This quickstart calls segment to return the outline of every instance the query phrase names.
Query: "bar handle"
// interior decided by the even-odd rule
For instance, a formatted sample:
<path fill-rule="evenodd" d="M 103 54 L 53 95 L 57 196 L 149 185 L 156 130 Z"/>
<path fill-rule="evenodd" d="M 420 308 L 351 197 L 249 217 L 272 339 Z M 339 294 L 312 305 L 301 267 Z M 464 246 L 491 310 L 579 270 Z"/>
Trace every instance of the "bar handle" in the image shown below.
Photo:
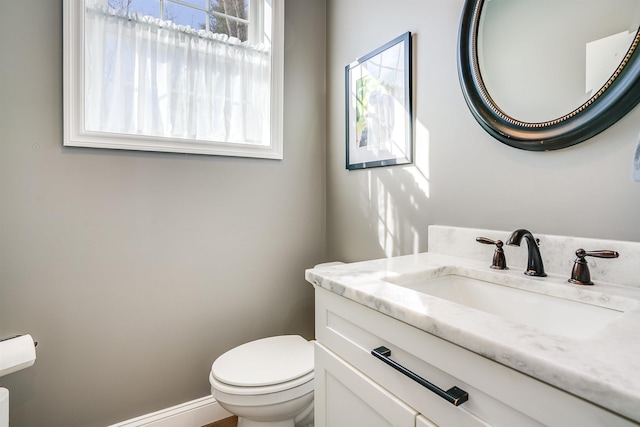
<path fill-rule="evenodd" d="M 458 406 L 467 401 L 469 397 L 467 392 L 455 386 L 446 391 L 442 389 L 394 361 L 390 358 L 391 352 L 388 348 L 381 346 L 371 351 L 372 355 L 381 360 L 387 364 L 410 378 L 455 406 Z"/>

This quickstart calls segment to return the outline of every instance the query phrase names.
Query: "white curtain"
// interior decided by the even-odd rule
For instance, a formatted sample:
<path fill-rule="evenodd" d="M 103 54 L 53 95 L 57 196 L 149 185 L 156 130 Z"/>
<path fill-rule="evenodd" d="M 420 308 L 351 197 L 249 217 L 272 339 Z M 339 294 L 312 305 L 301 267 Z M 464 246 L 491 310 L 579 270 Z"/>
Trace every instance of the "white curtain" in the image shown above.
<path fill-rule="evenodd" d="M 208 141 L 269 145 L 270 105 L 270 52 L 263 46 L 250 46 L 226 35 L 207 33 L 146 16 L 130 15 L 100 6 L 86 9 L 85 22 L 85 130 L 93 131 Z"/>

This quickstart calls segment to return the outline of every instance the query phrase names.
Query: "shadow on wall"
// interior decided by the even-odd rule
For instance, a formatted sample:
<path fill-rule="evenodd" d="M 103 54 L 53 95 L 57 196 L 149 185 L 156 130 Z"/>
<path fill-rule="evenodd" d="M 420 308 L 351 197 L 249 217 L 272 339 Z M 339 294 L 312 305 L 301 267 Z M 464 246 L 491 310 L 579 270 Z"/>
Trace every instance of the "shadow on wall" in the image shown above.
<path fill-rule="evenodd" d="M 428 223 L 425 214 L 430 193 L 429 174 L 429 151 L 430 141 L 428 128 L 416 121 L 414 145 L 414 163 L 410 165 L 367 169 L 360 185 L 361 190 L 359 203 L 363 216 L 370 219 L 369 227 L 377 234 L 377 242 L 386 257 L 398 256 L 426 251 L 426 231 Z"/>

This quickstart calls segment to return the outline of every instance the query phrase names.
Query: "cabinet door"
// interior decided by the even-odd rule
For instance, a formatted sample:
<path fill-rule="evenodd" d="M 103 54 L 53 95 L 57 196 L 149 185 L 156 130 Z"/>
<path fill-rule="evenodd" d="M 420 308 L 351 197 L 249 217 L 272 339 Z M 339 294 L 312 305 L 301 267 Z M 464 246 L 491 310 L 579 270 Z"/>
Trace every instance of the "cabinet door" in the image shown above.
<path fill-rule="evenodd" d="M 414 427 L 417 412 L 392 395 L 321 345 L 316 343 L 315 348 L 315 427 Z"/>

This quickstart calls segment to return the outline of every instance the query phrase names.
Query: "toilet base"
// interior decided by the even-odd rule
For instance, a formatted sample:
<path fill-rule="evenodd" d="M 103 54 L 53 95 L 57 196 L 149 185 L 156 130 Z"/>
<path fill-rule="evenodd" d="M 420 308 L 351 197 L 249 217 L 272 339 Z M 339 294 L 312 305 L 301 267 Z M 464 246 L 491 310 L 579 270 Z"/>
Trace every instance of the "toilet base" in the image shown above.
<path fill-rule="evenodd" d="M 240 402 L 232 402 L 233 398 L 243 400 L 246 396 L 233 396 L 223 393 L 218 390 L 212 390 L 216 399 L 221 406 L 229 412 L 238 416 L 238 423 L 237 427 L 313 427 L 314 415 L 313 391 L 287 401 L 273 404 L 260 404 L 254 400 L 262 399 L 258 396 L 251 396 L 250 401 Z"/>

